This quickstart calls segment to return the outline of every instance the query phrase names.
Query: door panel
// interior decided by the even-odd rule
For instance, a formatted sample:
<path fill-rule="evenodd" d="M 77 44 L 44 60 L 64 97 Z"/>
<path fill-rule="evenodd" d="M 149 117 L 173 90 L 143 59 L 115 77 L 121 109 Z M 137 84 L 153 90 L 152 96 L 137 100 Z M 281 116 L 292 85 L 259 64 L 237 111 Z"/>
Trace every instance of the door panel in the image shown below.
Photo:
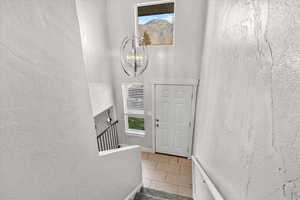
<path fill-rule="evenodd" d="M 160 102 L 157 106 L 157 113 L 160 117 L 156 119 L 160 120 L 155 123 L 160 127 L 156 128 L 159 129 L 159 133 L 156 138 L 156 145 L 160 148 L 158 148 L 160 152 L 167 152 L 169 148 L 170 145 L 171 147 L 171 142 L 169 138 L 169 132 L 171 131 L 169 127 L 170 114 L 169 111 L 171 102 L 169 98 L 169 92 L 170 94 L 169 88 L 158 88 L 156 92 L 158 93 L 156 95 L 160 96 Z"/>
<path fill-rule="evenodd" d="M 161 134 L 157 135 L 157 145 L 159 146 L 159 150 L 162 152 L 167 152 L 169 148 L 170 144 L 168 133 L 168 128 L 164 127 L 161 126 L 160 129 L 160 133 Z"/>
<path fill-rule="evenodd" d="M 190 140 L 192 136 L 190 124 L 191 125 L 192 98 L 192 94 L 193 90 L 192 86 L 172 85 L 156 85 L 156 94 L 155 103 L 156 119 L 159 121 L 156 121 L 156 151 L 158 152 L 177 155 L 182 156 L 189 156 Z"/>

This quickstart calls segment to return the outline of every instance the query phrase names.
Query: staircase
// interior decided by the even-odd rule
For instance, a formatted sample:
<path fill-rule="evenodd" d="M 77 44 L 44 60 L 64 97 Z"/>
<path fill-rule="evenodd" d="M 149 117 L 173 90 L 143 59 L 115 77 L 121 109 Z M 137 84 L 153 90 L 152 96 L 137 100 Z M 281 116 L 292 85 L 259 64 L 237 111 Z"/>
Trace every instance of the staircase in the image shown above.
<path fill-rule="evenodd" d="M 152 189 L 146 188 L 142 188 L 140 192 L 136 194 L 135 199 L 133 200 L 193 200 L 192 198 L 188 197 L 186 197 L 178 195 L 165 192 Z"/>
<path fill-rule="evenodd" d="M 99 130 L 96 124 L 95 127 L 97 135 L 98 152 L 105 151 L 120 148 L 118 137 L 117 129 L 118 119 L 116 122 L 110 123 L 108 127 L 104 129 L 101 133 L 97 133 L 99 132 Z"/>

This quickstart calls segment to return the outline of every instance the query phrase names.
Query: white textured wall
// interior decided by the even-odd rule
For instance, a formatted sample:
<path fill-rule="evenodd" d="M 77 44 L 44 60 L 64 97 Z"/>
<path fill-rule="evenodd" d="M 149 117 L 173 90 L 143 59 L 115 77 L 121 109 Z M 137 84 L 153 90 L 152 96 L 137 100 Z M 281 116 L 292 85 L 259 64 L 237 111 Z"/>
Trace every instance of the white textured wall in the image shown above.
<path fill-rule="evenodd" d="M 91 102 L 93 114 L 94 117 L 112 107 L 114 103 L 113 96 L 112 86 L 110 84 L 100 83 L 89 83 L 89 91 Z"/>
<path fill-rule="evenodd" d="M 300 108 L 300 2 L 296 0 L 255 0 L 251 1 L 243 0 L 211 0 L 209 3 L 207 29 L 205 41 L 204 60 L 202 68 L 196 129 L 195 153 L 226 199 L 235 200 L 280 200 L 285 199 L 294 200 L 300 198 Z"/>
<path fill-rule="evenodd" d="M 149 64 L 148 68 L 142 76 L 137 79 L 127 78 L 120 65 L 120 47 L 123 39 L 127 36 L 133 35 L 135 22 L 134 15 L 134 8 L 137 3 L 153 1 L 154 0 L 108 0 L 108 20 L 109 34 L 111 42 L 112 58 L 113 80 L 117 110 L 117 116 L 120 121 L 121 132 L 124 130 L 124 121 L 123 102 L 121 90 L 122 83 L 130 81 L 140 81 L 145 83 L 145 120 L 146 137 L 141 137 L 129 136 L 126 141 L 130 144 L 138 144 L 150 148 L 152 147 L 152 130 L 153 126 L 152 117 L 152 92 L 151 83 L 155 80 L 172 80 L 195 79 L 199 78 L 200 67 L 202 51 L 202 41 L 204 34 L 204 27 L 206 12 L 206 0 L 189 0 L 187 4 L 185 0 L 177 0 L 175 6 L 175 46 L 149 46 Z"/>
<path fill-rule="evenodd" d="M 110 83 L 111 79 L 111 61 L 109 43 L 109 36 L 107 20 L 107 0 L 76 0 L 79 21 L 81 36 L 85 66 L 89 82 L 95 82 Z"/>
<path fill-rule="evenodd" d="M 94 116 L 107 109 L 114 104 L 113 96 L 112 77 L 111 60 L 108 30 L 107 11 L 107 0 L 76 0 L 79 24 L 80 28 L 83 53 L 88 82 L 90 83 L 89 87 L 91 102 Z"/>
<path fill-rule="evenodd" d="M 0 141 L 0 200 L 83 200 L 121 200 L 141 181 L 140 166 L 140 155 L 137 149 L 132 152 L 124 152 L 110 156 L 99 158 L 98 154 L 86 79 L 81 50 L 80 36 L 74 0 L 54 0 L 50 1 L 30 0 L 0 0 Z"/>

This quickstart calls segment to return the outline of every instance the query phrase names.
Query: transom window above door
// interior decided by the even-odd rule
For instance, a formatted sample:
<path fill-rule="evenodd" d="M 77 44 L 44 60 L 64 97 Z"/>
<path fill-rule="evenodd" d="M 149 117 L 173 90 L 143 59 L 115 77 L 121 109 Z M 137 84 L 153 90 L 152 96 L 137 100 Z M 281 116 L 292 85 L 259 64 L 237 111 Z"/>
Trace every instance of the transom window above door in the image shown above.
<path fill-rule="evenodd" d="M 175 14 L 175 5 L 173 0 L 164 0 L 162 1 L 153 2 L 147 3 L 143 3 L 137 4 L 136 9 L 136 35 L 143 39 L 143 45 L 174 45 L 174 36 Z"/>
<path fill-rule="evenodd" d="M 127 134 L 142 135 L 146 134 L 145 133 L 144 118 L 144 85 L 140 83 L 127 83 L 122 85 L 123 100 L 124 108 L 125 130 Z"/>

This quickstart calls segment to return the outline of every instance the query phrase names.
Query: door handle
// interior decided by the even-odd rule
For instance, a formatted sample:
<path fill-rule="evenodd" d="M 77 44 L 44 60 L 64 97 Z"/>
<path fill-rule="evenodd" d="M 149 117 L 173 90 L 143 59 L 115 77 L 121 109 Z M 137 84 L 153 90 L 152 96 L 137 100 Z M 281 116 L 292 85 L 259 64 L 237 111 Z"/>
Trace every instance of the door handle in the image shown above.
<path fill-rule="evenodd" d="M 159 125 L 160 124 L 156 123 L 156 127 L 159 127 Z"/>

